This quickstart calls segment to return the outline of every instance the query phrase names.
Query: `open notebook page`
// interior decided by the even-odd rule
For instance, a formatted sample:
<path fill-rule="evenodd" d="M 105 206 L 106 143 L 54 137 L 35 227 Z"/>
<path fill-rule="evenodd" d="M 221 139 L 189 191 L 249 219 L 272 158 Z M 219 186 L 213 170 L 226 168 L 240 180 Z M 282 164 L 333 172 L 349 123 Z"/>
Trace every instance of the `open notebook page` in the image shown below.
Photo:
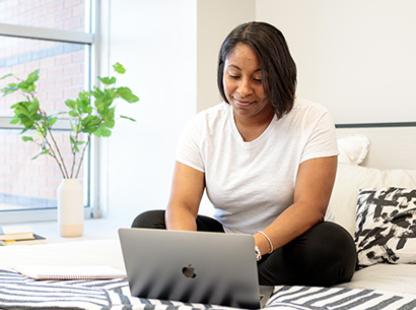
<path fill-rule="evenodd" d="M 26 276 L 31 278 L 40 280 L 45 279 L 67 280 L 80 279 L 105 279 L 122 278 L 126 278 L 126 275 L 125 271 L 108 266 L 90 265 L 92 266 L 57 266 L 35 265 L 23 265 L 14 267 L 16 271 Z"/>

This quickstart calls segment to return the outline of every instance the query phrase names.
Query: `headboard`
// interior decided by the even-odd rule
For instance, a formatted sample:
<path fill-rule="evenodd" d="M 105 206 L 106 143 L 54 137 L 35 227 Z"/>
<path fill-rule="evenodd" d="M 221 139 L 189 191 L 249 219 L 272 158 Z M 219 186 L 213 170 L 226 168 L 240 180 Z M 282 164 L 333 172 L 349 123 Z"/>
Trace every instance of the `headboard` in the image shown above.
<path fill-rule="evenodd" d="M 412 169 L 416 170 L 416 121 L 409 123 L 390 123 L 356 124 L 340 124 L 336 125 L 337 131 L 337 137 L 342 137 L 355 134 L 361 134 L 367 136 L 370 141 L 370 145 L 368 154 L 365 160 L 361 165 L 368 167 L 372 167 L 382 169 Z"/>

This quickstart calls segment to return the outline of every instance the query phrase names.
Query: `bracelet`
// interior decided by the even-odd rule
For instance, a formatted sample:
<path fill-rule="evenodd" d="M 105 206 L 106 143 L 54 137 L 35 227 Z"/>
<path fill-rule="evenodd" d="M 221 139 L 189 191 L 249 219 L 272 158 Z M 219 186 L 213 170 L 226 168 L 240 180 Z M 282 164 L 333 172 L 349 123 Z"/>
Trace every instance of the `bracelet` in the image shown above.
<path fill-rule="evenodd" d="M 259 233 L 265 237 L 269 244 L 270 250 L 269 254 L 273 252 L 274 251 L 274 247 L 272 242 L 271 240 L 266 233 L 262 231 L 258 231 L 258 233 Z"/>
<path fill-rule="evenodd" d="M 261 253 L 258 247 L 256 245 L 255 247 L 256 261 L 260 261 L 262 257 Z"/>

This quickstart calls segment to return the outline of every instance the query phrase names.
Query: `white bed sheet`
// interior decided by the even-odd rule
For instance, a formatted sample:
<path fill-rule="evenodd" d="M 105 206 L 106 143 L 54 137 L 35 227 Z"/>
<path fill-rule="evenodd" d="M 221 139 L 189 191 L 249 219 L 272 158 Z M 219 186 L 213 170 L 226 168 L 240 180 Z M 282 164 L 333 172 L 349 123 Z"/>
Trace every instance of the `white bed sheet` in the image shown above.
<path fill-rule="evenodd" d="M 18 265 L 66 265 L 70 266 L 89 265 L 105 265 L 124 270 L 124 264 L 118 239 L 106 239 L 104 240 L 95 240 L 73 241 L 46 244 L 11 246 L 0 247 L 0 266 L 12 268 Z"/>
<path fill-rule="evenodd" d="M 399 264 L 395 265 L 385 264 L 378 264 L 364 268 L 355 272 L 351 282 L 342 284 L 341 286 L 352 288 L 368 288 L 391 293 L 399 293 L 409 295 L 416 296 L 416 264 Z"/>

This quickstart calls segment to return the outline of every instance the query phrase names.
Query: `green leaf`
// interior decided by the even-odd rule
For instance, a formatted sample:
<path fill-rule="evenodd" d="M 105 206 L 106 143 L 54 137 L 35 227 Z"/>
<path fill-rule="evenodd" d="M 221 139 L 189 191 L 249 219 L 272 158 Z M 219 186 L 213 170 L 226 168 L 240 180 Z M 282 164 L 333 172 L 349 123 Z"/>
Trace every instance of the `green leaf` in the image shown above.
<path fill-rule="evenodd" d="M 9 84 L 1 90 L 4 96 L 5 96 L 9 94 L 13 93 L 19 89 L 18 84 L 16 83 L 11 83 Z"/>
<path fill-rule="evenodd" d="M 35 91 L 36 89 L 36 87 L 34 83 L 35 82 L 31 82 L 23 81 L 18 84 L 18 88 L 22 91 L 27 93 L 31 93 Z"/>
<path fill-rule="evenodd" d="M 98 99 L 95 102 L 95 104 L 98 114 L 104 118 L 105 116 L 108 112 L 109 107 L 111 104 L 111 100 L 109 100 L 103 97 L 104 98 Z"/>
<path fill-rule="evenodd" d="M 34 71 L 29 74 L 25 81 L 25 82 L 29 83 L 33 83 L 37 81 L 39 78 L 39 69 L 38 69 Z"/>
<path fill-rule="evenodd" d="M 100 99 L 96 99 L 95 102 L 95 106 L 97 110 L 99 113 L 104 110 L 105 110 L 105 108 L 106 106 L 104 101 Z"/>
<path fill-rule="evenodd" d="M 101 123 L 101 119 L 97 116 L 93 115 L 90 115 L 81 120 L 81 132 L 90 133 L 92 133 L 96 131 L 97 130 Z"/>
<path fill-rule="evenodd" d="M 127 71 L 126 70 L 123 65 L 117 62 L 117 64 L 116 62 L 113 66 L 113 68 L 117 73 L 121 74 L 123 74 Z"/>
<path fill-rule="evenodd" d="M 114 128 L 115 124 L 115 120 L 113 119 L 108 119 L 110 120 L 106 120 L 104 123 L 104 125 L 108 128 Z"/>
<path fill-rule="evenodd" d="M 33 115 L 37 114 L 37 113 L 39 109 L 39 102 L 38 100 L 35 100 L 28 102 L 27 109 L 30 114 L 30 115 L 34 116 Z"/>
<path fill-rule="evenodd" d="M 58 119 L 59 118 L 50 116 L 48 117 L 47 118 L 47 123 L 48 127 L 52 127 L 57 121 Z"/>
<path fill-rule="evenodd" d="M 39 127 L 37 130 L 41 136 L 46 137 L 47 133 L 47 129 L 43 127 Z"/>
<path fill-rule="evenodd" d="M 21 115 L 30 116 L 30 114 L 26 106 L 27 102 L 19 102 L 11 106 L 12 110 L 13 109 L 16 116 L 20 117 Z"/>
<path fill-rule="evenodd" d="M 77 140 L 71 135 L 70 138 L 71 148 L 74 153 L 78 153 L 79 151 Z"/>
<path fill-rule="evenodd" d="M 33 119 L 26 115 L 22 114 L 18 114 L 17 116 L 19 119 L 21 124 L 27 129 L 33 129 L 34 121 Z"/>
<path fill-rule="evenodd" d="M 120 118 L 126 119 L 131 121 L 136 122 L 136 120 L 135 119 L 124 115 L 120 115 Z"/>
<path fill-rule="evenodd" d="M 36 155 L 32 157 L 32 160 L 36 159 L 40 156 L 45 155 L 49 155 L 49 150 L 46 148 L 44 148 L 41 152 Z"/>
<path fill-rule="evenodd" d="M 20 124 L 20 119 L 16 116 L 15 116 L 10 120 L 10 124 L 15 124 L 13 125 Z"/>
<path fill-rule="evenodd" d="M 98 77 L 98 78 L 103 84 L 108 85 L 114 84 L 116 82 L 116 78 L 114 77 Z"/>
<path fill-rule="evenodd" d="M 21 137 L 24 142 L 33 141 L 34 141 L 32 137 L 30 136 L 23 136 Z"/>
<path fill-rule="evenodd" d="M 76 105 L 76 101 L 72 99 L 69 99 L 65 101 L 65 105 L 69 108 L 71 109 L 75 109 Z"/>
<path fill-rule="evenodd" d="M 94 87 L 92 91 L 91 90 L 91 95 L 92 95 L 96 98 L 101 98 L 104 94 L 104 92 L 100 89 L 98 87 Z"/>
<path fill-rule="evenodd" d="M 98 137 L 107 137 L 111 136 L 111 132 L 112 133 L 110 129 L 109 129 L 103 125 L 102 125 L 94 132 L 92 133 Z"/>
<path fill-rule="evenodd" d="M 78 97 L 76 101 L 77 105 L 77 109 L 80 114 L 91 114 L 92 110 L 89 92 L 81 91 L 83 92 L 80 92 Z"/>
<path fill-rule="evenodd" d="M 109 128 L 113 128 L 115 124 L 115 109 L 114 107 L 106 110 L 102 115 L 104 123 L 105 126 Z"/>
<path fill-rule="evenodd" d="M 18 84 L 17 85 L 20 90 L 27 93 L 32 93 L 36 90 L 36 86 L 35 83 L 39 78 L 39 70 L 35 70 L 28 75 L 26 79 Z"/>
<path fill-rule="evenodd" d="M 93 110 L 91 106 L 89 105 L 83 107 L 83 111 L 81 111 L 87 114 L 91 114 Z"/>
<path fill-rule="evenodd" d="M 132 92 L 130 88 L 126 87 L 120 87 L 117 89 L 117 93 L 121 98 L 130 103 L 133 103 L 139 101 L 139 98 L 135 95 Z"/>

